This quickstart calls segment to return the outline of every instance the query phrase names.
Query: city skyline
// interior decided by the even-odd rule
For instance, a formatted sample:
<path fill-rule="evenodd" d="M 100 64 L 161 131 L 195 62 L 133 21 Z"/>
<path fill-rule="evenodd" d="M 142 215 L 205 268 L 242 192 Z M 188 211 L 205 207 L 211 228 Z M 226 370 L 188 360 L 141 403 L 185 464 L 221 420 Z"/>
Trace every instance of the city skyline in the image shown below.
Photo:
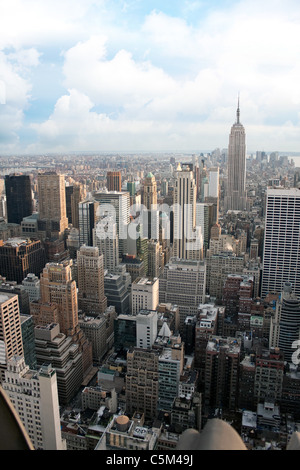
<path fill-rule="evenodd" d="M 228 210 L 226 206 L 226 167 L 230 168 L 230 159 L 217 149 L 209 155 L 170 155 L 166 158 L 136 155 L 129 157 L 106 155 L 55 158 L 45 155 L 35 158 L 3 158 L 2 169 L 7 171 L 19 163 L 31 172 L 29 178 L 33 212 L 18 223 L 9 223 L 10 217 L 24 194 L 23 175 L 14 175 L 14 192 L 7 191 L 7 177 L 1 177 L 0 304 L 3 313 L 0 328 L 0 350 L 3 390 L 11 400 L 35 449 L 62 448 L 69 450 L 152 450 L 156 452 L 179 450 L 186 431 L 201 435 L 214 419 L 232 424 L 241 448 L 252 450 L 288 450 L 294 437 L 300 437 L 298 426 L 300 414 L 299 318 L 300 307 L 298 278 L 300 169 L 277 151 L 269 155 L 261 151 L 247 161 L 246 208 Z M 238 106 L 233 138 L 235 151 L 227 155 L 244 159 L 244 133 Z M 155 216 L 151 221 L 151 239 L 145 226 L 149 220 L 143 211 L 150 206 Z M 196 245 L 189 246 L 196 223 Z M 15 315 L 10 315 L 11 297 L 15 306 Z M 49 415 L 54 425 L 47 426 Z M 191 451 L 189 441 L 183 447 Z M 237 445 L 231 440 L 227 448 Z M 23 352 L 16 349 L 23 344 Z"/>
<path fill-rule="evenodd" d="M 217 147 L 227 148 L 228 131 L 235 113 L 237 95 L 240 94 L 243 122 L 247 129 L 247 148 L 252 152 L 259 151 L 300 152 L 299 121 L 298 63 L 300 8 L 296 0 L 259 2 L 250 0 L 163 2 L 127 1 L 82 0 L 47 1 L 42 2 L 13 0 L 1 2 L 0 11 L 0 154 L 21 154 L 62 153 L 76 151 L 149 151 L 154 152 L 211 150 Z"/>

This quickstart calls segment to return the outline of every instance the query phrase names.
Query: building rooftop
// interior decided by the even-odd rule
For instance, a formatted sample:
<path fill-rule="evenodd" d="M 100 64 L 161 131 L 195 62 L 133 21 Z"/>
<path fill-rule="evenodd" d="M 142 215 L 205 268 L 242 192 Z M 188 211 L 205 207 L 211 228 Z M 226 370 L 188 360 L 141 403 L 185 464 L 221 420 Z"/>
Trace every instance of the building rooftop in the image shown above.
<path fill-rule="evenodd" d="M 15 237 L 14 238 L 10 238 L 3 242 L 4 247 L 5 246 L 9 246 L 16 247 L 24 245 L 28 245 L 28 244 L 33 242 L 33 240 L 27 238 Z"/>
<path fill-rule="evenodd" d="M 0 304 L 1 304 L 17 296 L 17 294 L 8 294 L 0 293 Z"/>
<path fill-rule="evenodd" d="M 181 270 L 198 269 L 200 265 L 201 267 L 205 265 L 204 261 L 196 260 L 187 260 L 179 258 L 173 257 L 172 257 L 166 265 L 169 269 L 183 269 Z"/>
<path fill-rule="evenodd" d="M 276 420 L 280 419 L 280 413 L 279 408 L 278 406 L 271 403 L 266 402 L 264 403 L 259 403 L 257 406 L 257 417 L 272 421 L 276 421 Z"/>
<path fill-rule="evenodd" d="M 129 437 L 143 441 L 149 441 L 153 439 L 153 433 L 152 429 L 148 427 L 143 425 L 143 421 L 132 419 L 125 415 L 116 415 L 112 421 L 107 432 L 112 433 L 127 435 Z"/>
<path fill-rule="evenodd" d="M 8 300 L 9 300 L 9 296 L 8 295 L 0 294 L 0 303 L 2 303 Z"/>
<path fill-rule="evenodd" d="M 30 222 L 31 220 L 33 221 L 37 221 L 39 217 L 39 213 L 37 212 L 36 212 L 32 214 L 23 218 L 22 222 Z"/>
<path fill-rule="evenodd" d="M 139 311 L 137 315 L 137 317 L 144 316 L 153 316 L 157 315 L 157 311 L 155 310 L 150 310 L 143 309 L 139 310 Z"/>
<path fill-rule="evenodd" d="M 198 307 L 198 312 L 200 316 L 200 320 L 216 320 L 220 307 L 218 307 L 213 304 L 200 304 Z"/>
<path fill-rule="evenodd" d="M 245 410 L 242 415 L 242 426 L 245 427 L 252 428 L 256 428 L 257 426 L 257 415 L 256 413 L 251 411 Z"/>
<path fill-rule="evenodd" d="M 274 195 L 274 196 L 278 195 L 291 196 L 296 197 L 300 197 L 300 189 L 298 188 L 283 188 L 282 186 L 278 188 L 267 188 L 267 195 Z"/>
<path fill-rule="evenodd" d="M 159 278 L 147 278 L 141 277 L 143 278 L 138 278 L 134 280 L 132 284 L 139 285 L 154 285 L 158 279 Z"/>
<path fill-rule="evenodd" d="M 207 351 L 218 351 L 221 349 L 226 349 L 228 353 L 232 353 L 237 354 L 240 352 L 241 346 L 241 342 L 239 339 L 228 337 L 224 338 L 219 336 L 214 336 L 208 341 L 207 346 Z"/>
<path fill-rule="evenodd" d="M 159 358 L 160 360 L 164 360 L 171 361 L 172 359 L 172 352 L 171 348 L 164 348 L 161 353 Z"/>
<path fill-rule="evenodd" d="M 255 368 L 255 356 L 253 355 L 249 355 L 251 356 L 245 356 L 245 357 L 241 362 L 241 366 L 242 366 L 253 369 L 254 372 Z"/>

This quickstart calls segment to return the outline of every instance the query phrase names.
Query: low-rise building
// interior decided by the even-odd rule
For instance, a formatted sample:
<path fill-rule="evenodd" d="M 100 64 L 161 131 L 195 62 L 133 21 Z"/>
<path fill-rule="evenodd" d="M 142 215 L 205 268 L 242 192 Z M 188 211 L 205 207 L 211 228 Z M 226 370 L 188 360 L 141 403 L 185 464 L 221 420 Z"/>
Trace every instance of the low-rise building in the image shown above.
<path fill-rule="evenodd" d="M 144 450 L 153 450 L 161 430 L 144 425 L 144 416 L 141 414 L 135 414 L 132 419 L 125 415 L 115 415 L 108 425 L 104 433 L 98 443 L 95 450 L 115 450 L 113 451 L 122 450 L 135 450 L 139 451 Z"/>

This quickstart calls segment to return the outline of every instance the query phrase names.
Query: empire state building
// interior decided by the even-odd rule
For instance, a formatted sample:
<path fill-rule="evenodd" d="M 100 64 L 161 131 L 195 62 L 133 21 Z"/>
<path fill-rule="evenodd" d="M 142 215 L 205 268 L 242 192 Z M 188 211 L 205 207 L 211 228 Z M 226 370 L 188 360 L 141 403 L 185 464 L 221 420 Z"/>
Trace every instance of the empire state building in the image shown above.
<path fill-rule="evenodd" d="M 239 103 L 238 101 L 237 118 L 231 129 L 229 137 L 228 156 L 228 175 L 227 192 L 225 198 L 225 210 L 236 210 L 238 211 L 245 210 L 247 201 L 245 185 L 246 179 L 246 139 L 244 126 L 240 122 L 240 114 Z"/>

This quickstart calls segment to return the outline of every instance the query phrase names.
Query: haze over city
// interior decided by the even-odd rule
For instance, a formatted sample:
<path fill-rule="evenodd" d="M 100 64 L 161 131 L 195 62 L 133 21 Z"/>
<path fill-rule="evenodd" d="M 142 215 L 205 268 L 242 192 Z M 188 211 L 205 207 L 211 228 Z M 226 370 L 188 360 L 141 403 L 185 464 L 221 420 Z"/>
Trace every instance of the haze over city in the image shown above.
<path fill-rule="evenodd" d="M 209 151 L 217 147 L 228 147 L 228 132 L 239 94 L 242 108 L 241 120 L 247 127 L 247 148 L 250 153 L 258 150 L 288 152 L 300 151 L 299 112 L 300 95 L 299 90 L 300 6 L 297 0 L 275 0 L 181 1 L 176 0 L 160 2 L 106 0 L 49 0 L 39 1 L 3 0 L 0 6 L 0 150 L 1 154 L 36 154 L 48 152 L 93 151 Z"/>

